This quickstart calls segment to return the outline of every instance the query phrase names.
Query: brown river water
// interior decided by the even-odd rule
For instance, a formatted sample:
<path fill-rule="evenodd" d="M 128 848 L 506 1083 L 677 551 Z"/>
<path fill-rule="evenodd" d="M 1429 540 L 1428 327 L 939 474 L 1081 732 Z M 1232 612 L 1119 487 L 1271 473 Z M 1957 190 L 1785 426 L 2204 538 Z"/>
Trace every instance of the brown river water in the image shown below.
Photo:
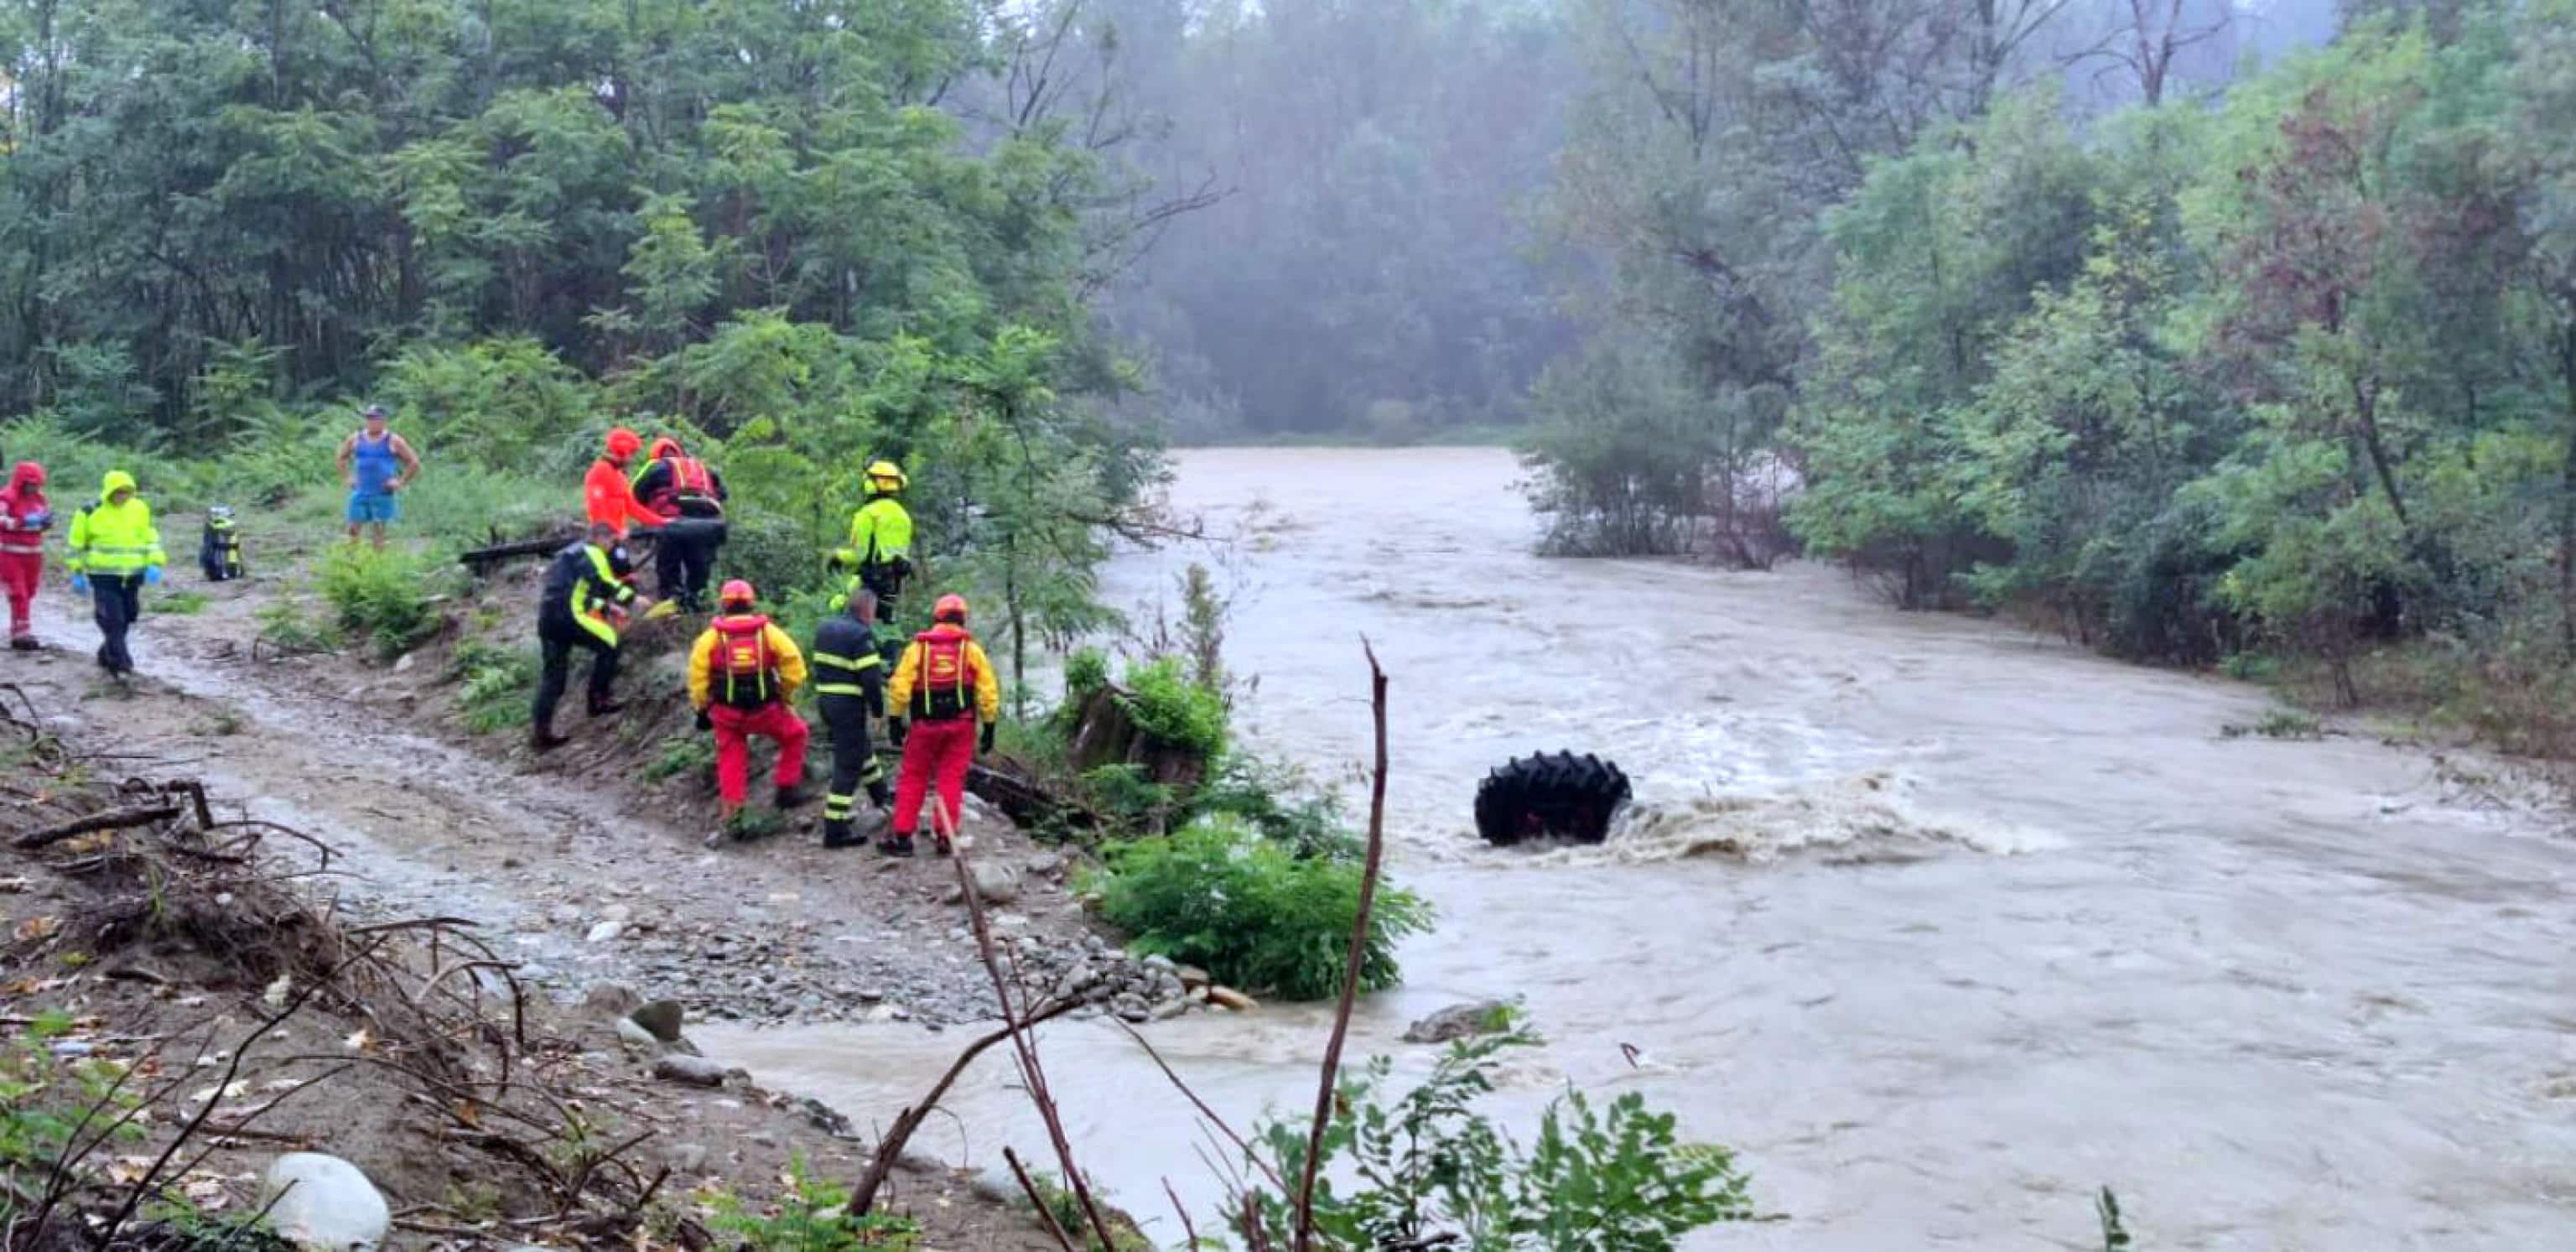
<path fill-rule="evenodd" d="M 2099 1248 L 2091 1194 L 2117 1188 L 2144 1248 L 2576 1248 L 2576 847 L 2565 816 L 2469 764 L 2355 735 L 2300 742 L 2223 736 L 2271 707 L 2254 687 L 2100 660 L 1999 622 L 1895 613 L 1828 567 L 1745 574 L 1658 561 L 1540 561 L 1511 457 L 1493 450 L 1225 450 L 1182 453 L 1171 501 L 1233 542 L 1121 557 L 1109 582 L 1124 603 L 1172 600 L 1173 575 L 1196 558 L 1237 591 L 1226 657 L 1259 684 L 1240 703 L 1251 743 L 1347 783 L 1369 750 L 1363 634 L 1391 674 L 1393 874 L 1438 907 L 1439 929 L 1405 948 L 1406 987 L 1363 1003 L 1351 1054 L 1395 1056 L 1400 1080 L 1434 1055 L 1397 1039 L 1412 1018 L 1463 999 L 1518 995 L 1549 1043 L 1517 1062 L 1494 1105 L 1521 1127 L 1568 1083 L 1604 1097 L 1631 1089 L 1680 1114 L 1684 1136 L 1736 1146 L 1774 1223 L 1704 1233 L 1693 1248 Z M 1179 1243 L 1163 1179 L 1205 1215 L 1223 1188 L 1210 1140 L 1133 1044 L 1100 1022 L 1048 1029 L 1048 1068 L 1087 1168 L 1166 1245 Z M 1602 753 L 1629 769 L 1639 797 L 1626 828 L 1602 848 L 1494 852 L 1474 840 L 1468 807 L 1477 778 L 1508 755 L 1562 747 Z M 933 1078 L 963 1040 L 896 1026 L 709 1032 L 707 1048 L 777 1086 L 888 1116 Z M 1158 1048 L 1237 1124 L 1309 1105 L 1326 1014 L 1270 1005 L 1251 1015 L 1200 1014 L 1151 1028 Z M 917 1145 L 957 1162 L 1047 1156 L 999 1048 Z"/>

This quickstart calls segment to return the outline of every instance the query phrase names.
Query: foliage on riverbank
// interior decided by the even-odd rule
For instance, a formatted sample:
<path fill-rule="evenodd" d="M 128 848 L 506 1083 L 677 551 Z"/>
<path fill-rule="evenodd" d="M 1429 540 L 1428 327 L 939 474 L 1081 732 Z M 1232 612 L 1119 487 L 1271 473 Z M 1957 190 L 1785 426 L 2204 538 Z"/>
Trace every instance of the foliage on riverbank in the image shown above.
<path fill-rule="evenodd" d="M 2067 101 L 2053 77 L 1926 109 L 1921 124 L 1851 157 L 1845 181 L 1771 187 L 1797 131 L 1749 134 L 1732 161 L 1643 148 L 1591 166 L 1787 195 L 1790 212 L 1653 224 L 1691 274 L 1643 258 L 1612 285 L 1656 316 L 1611 324 L 1587 359 L 1555 370 L 1536 395 L 1548 423 L 1530 444 L 1537 500 L 1572 551 L 1673 551 L 1733 526 L 1768 457 L 1786 458 L 1797 487 L 1786 520 L 1809 552 L 1848 561 L 1903 607 L 2007 609 L 2121 656 L 2204 666 L 2246 650 L 2316 667 L 2331 703 L 2396 700 L 2552 753 L 2576 746 L 2524 692 L 2561 690 L 2576 650 L 2576 200 L 2576 163 L 2561 140 L 2576 117 L 2576 7 L 2469 6 L 2424 23 L 2354 16 L 2333 43 L 2211 89 L 2091 113 Z M 1577 178 L 1565 195 L 1635 196 L 1642 187 Z M 1650 86 L 1673 48 L 1657 41 L 1639 53 Z M 1705 281 L 1716 265 L 1730 281 L 1689 299 L 1674 284 Z"/>

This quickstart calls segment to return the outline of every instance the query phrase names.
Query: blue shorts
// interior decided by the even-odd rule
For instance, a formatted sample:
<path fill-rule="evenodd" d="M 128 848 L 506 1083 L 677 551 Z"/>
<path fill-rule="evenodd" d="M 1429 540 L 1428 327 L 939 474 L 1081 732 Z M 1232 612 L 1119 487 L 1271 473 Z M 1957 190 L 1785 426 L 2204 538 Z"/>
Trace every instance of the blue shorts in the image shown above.
<path fill-rule="evenodd" d="M 393 493 L 352 492 L 346 511 L 347 522 L 352 525 L 367 523 L 385 524 L 398 520 L 398 507 Z"/>

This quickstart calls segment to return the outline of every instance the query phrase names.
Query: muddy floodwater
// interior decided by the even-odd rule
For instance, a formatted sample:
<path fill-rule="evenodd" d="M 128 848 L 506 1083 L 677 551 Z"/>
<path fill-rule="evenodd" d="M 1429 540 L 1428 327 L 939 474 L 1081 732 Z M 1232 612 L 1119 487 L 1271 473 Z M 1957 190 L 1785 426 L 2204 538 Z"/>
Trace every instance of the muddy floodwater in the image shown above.
<path fill-rule="evenodd" d="M 2098 1248 L 2091 1194 L 2116 1187 L 2146 1248 L 2576 1248 L 2576 847 L 2564 817 L 2479 766 L 2355 735 L 2303 742 L 2224 735 L 2270 707 L 2256 688 L 2101 660 L 2001 623 L 1895 613 L 1833 569 L 1738 573 L 1656 561 L 1539 561 L 1511 457 L 1495 450 L 1185 452 L 1172 499 L 1233 543 L 1123 556 L 1111 576 L 1121 601 L 1171 600 L 1174 574 L 1197 558 L 1237 591 L 1226 659 L 1259 684 L 1242 699 L 1250 742 L 1328 778 L 1351 779 L 1368 750 L 1364 634 L 1392 676 L 1394 874 L 1438 907 L 1439 929 L 1405 948 L 1406 987 L 1365 1004 L 1352 1048 L 1419 1072 L 1432 1052 L 1397 1041 L 1411 1018 L 1466 998 L 1520 996 L 1549 1043 L 1517 1064 L 1497 1106 L 1523 1120 L 1568 1083 L 1602 1095 L 1633 1090 L 1681 1115 L 1686 1136 L 1735 1145 L 1775 1223 L 1702 1235 L 1693 1248 Z M 1190 1111 L 1121 1034 L 1101 1023 L 1064 1023 L 1045 1033 L 1049 1068 L 1088 1168 L 1166 1244 L 1179 1241 L 1163 1179 L 1204 1212 L 1222 1187 Z M 1609 846 L 1522 853 L 1485 850 L 1468 820 L 1475 780 L 1509 755 L 1563 747 L 1614 757 L 1637 781 L 1636 812 Z M 926 1085 L 963 1039 L 894 1026 L 710 1034 L 706 1047 L 777 1085 L 886 1115 Z M 1326 1022 L 1318 1011 L 1269 1005 L 1253 1015 L 1194 1014 L 1150 1036 L 1213 1103 L 1240 1121 L 1307 1104 Z M 920 1146 L 979 1164 L 1008 1144 L 1043 1159 L 1002 1048 Z"/>

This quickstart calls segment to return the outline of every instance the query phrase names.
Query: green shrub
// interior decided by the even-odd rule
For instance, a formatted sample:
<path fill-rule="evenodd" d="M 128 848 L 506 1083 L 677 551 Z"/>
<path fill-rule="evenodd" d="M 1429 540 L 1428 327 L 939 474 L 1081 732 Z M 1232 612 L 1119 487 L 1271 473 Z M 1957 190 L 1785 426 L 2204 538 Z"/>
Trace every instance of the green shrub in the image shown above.
<path fill-rule="evenodd" d="M 1264 837 L 1287 848 L 1296 856 L 1352 860 L 1364 849 L 1360 835 L 1349 827 L 1337 795 L 1316 789 L 1297 767 L 1242 754 L 1230 754 L 1217 763 L 1192 800 L 1192 812 L 1197 815 L 1228 814 L 1254 826 Z"/>
<path fill-rule="evenodd" d="M 1095 648 L 1084 648 L 1067 655 L 1064 664 L 1064 679 L 1067 703 L 1072 704 L 1106 687 L 1109 681 L 1108 661 L 1104 653 Z"/>
<path fill-rule="evenodd" d="M 1188 679 L 1178 658 L 1166 658 L 1128 669 L 1121 706 L 1140 729 L 1167 746 L 1192 751 L 1212 761 L 1222 754 L 1227 742 L 1229 715 L 1222 695 Z"/>
<path fill-rule="evenodd" d="M 1340 1087 L 1342 1114 L 1326 1129 L 1314 1217 L 1325 1247 L 1426 1247 L 1445 1242 L 1472 1249 L 1545 1248 L 1555 1252 L 1669 1252 L 1686 1233 L 1716 1223 L 1755 1220 L 1747 1178 L 1726 1147 L 1681 1142 L 1673 1115 L 1651 1111 L 1635 1091 L 1619 1095 L 1604 1108 L 1571 1090 L 1543 1112 L 1536 1143 L 1524 1150 L 1473 1105 L 1490 1091 L 1503 1049 L 1537 1044 L 1533 1034 L 1516 1032 L 1455 1043 L 1423 1084 L 1390 1103 L 1381 1094 L 1391 1068 L 1382 1056 Z M 1300 1177 L 1310 1130 L 1306 1121 L 1269 1121 L 1255 1139 L 1278 1177 Z M 1274 1245 L 1287 1243 L 1295 1215 L 1290 1198 L 1263 1192 L 1256 1198 Z"/>
<path fill-rule="evenodd" d="M 1095 808 L 1126 832 L 1156 832 L 1171 820 L 1179 798 L 1174 787 L 1152 781 L 1140 765 L 1115 763 L 1095 768 L 1082 776 L 1083 790 Z"/>
<path fill-rule="evenodd" d="M 457 700 L 466 729 L 477 735 L 526 725 L 531 720 L 533 689 L 539 672 L 539 658 L 533 649 L 508 649 L 477 638 L 460 645 L 450 662 L 449 678 L 461 684 Z"/>
<path fill-rule="evenodd" d="M 431 581 L 419 558 L 398 550 L 379 551 L 361 544 L 345 544 L 329 552 L 319 569 L 319 590 L 332 607 L 339 627 L 350 636 L 368 639 L 383 659 L 395 658 L 436 633 L 441 625 Z"/>
<path fill-rule="evenodd" d="M 1120 1211 L 1103 1204 L 1102 1223 L 1110 1228 L 1106 1241 L 1089 1237 L 1090 1224 L 1080 1196 L 1063 1183 L 1060 1174 L 1037 1170 L 1030 1175 L 1029 1182 L 1058 1227 L 1069 1235 L 1078 1247 L 1096 1248 L 1104 1241 L 1112 1252 L 1152 1252 L 1154 1245 Z M 1087 1170 L 1082 1174 L 1096 1203 L 1100 1201 L 1101 1189 Z"/>
<path fill-rule="evenodd" d="M 10 1177 L 21 1167 L 51 1168 L 87 1121 L 92 1129 L 139 1102 L 137 1095 L 114 1087 L 114 1071 L 104 1062 L 89 1059 L 67 1063 L 55 1058 L 49 1042 L 71 1030 L 71 1017 L 57 1010 L 36 1014 L 24 1033 L 0 1050 L 0 1177 Z M 143 1129 L 135 1124 L 118 1125 L 111 1137 L 120 1142 L 143 1138 Z M 104 1110 L 105 1116 L 91 1117 L 93 1110 Z M 43 1179 L 30 1179 L 39 1187 Z"/>
<path fill-rule="evenodd" d="M 1102 893 L 1102 916 L 1131 934 L 1134 949 L 1203 968 L 1229 985 L 1292 999 L 1319 999 L 1338 994 L 1349 936 L 1357 910 L 1362 868 L 1347 861 L 1300 857 L 1266 840 L 1238 819 L 1217 817 L 1200 820 L 1172 835 L 1112 846 L 1109 869 L 1089 883 Z M 1427 930 L 1432 910 L 1411 893 L 1380 884 L 1361 970 L 1363 990 L 1394 986 L 1401 976 L 1393 949 L 1402 936 Z"/>

